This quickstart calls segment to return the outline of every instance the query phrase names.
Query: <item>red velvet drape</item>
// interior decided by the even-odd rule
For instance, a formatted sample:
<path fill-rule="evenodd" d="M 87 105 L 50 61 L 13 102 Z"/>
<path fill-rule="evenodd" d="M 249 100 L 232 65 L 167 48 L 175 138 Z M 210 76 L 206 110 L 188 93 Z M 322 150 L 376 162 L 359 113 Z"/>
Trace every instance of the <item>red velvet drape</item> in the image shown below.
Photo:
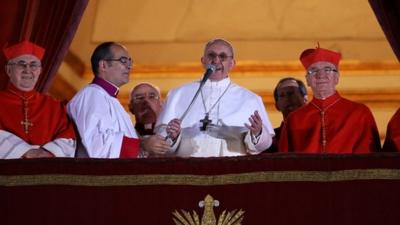
<path fill-rule="evenodd" d="M 49 88 L 63 59 L 67 52 L 70 44 L 76 31 L 84 11 L 88 3 L 88 0 L 7 0 L 1 2 L 0 13 L 0 20 L 3 24 L 0 27 L 0 48 L 12 44 L 22 40 L 27 39 L 40 45 L 47 49 L 42 61 L 43 67 L 42 74 L 35 89 L 41 92 L 46 92 Z M 8 82 L 8 78 L 3 69 L 1 69 L 0 78 L 0 89 L 4 88 Z M 0 65 L 4 65 L 5 59 L 3 55 L 0 56 Z"/>
<path fill-rule="evenodd" d="M 27 0 L 6 0 L 1 3 L 0 12 L 0 20 L 2 24 L 0 27 L 0 46 L 1 50 L 9 41 L 18 40 L 20 32 L 23 22 L 23 16 L 25 12 L 25 7 Z M 3 89 L 6 85 L 8 81 L 8 77 L 5 72 L 4 67 L 5 63 L 5 59 L 3 53 L 1 53 L 0 60 L 0 89 Z"/>
<path fill-rule="evenodd" d="M 398 60 L 400 61 L 400 0 L 392 0 L 388 1 L 380 0 L 368 0 L 379 22 L 381 27 L 385 34 L 387 39 L 389 42 Z"/>
<path fill-rule="evenodd" d="M 252 156 L 211 158 L 199 158 L 131 159 L 127 160 L 111 159 L 68 159 L 64 158 L 20 160 L 0 160 L 0 224 L 15 225 L 70 225 L 74 224 L 89 225 L 174 225 L 172 212 L 184 210 L 192 214 L 193 210 L 201 217 L 204 211 L 198 204 L 208 193 L 221 203 L 213 209 L 217 219 L 226 210 L 243 209 L 245 213 L 242 225 L 398 225 L 400 221 L 400 155 L 396 153 L 376 153 L 374 154 L 337 155 L 317 154 L 268 154 Z"/>

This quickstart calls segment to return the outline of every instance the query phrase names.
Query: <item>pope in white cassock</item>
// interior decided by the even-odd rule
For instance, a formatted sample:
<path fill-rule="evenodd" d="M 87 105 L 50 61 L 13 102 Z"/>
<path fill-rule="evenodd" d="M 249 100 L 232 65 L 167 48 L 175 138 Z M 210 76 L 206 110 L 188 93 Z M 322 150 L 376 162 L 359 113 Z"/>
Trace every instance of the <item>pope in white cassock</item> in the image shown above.
<path fill-rule="evenodd" d="M 234 54 L 231 44 L 222 39 L 215 39 L 206 44 L 203 57 L 200 59 L 205 69 L 210 65 L 215 66 L 215 70 L 204 85 L 187 114 L 182 118 L 200 85 L 200 81 L 193 82 L 174 89 L 169 92 L 163 109 L 157 121 L 156 128 L 157 133 L 167 136 L 173 141 L 172 150 L 176 156 L 187 157 L 204 157 L 237 156 L 251 154 L 257 154 L 268 148 L 272 142 L 272 137 L 275 135 L 261 98 L 252 92 L 234 83 L 229 77 L 229 73 L 235 65 Z"/>

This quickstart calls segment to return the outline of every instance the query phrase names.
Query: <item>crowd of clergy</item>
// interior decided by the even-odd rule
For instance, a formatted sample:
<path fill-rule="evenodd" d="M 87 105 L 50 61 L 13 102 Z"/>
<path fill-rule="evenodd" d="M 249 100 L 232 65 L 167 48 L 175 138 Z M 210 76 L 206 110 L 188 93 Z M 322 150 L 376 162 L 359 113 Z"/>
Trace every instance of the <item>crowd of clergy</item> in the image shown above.
<path fill-rule="evenodd" d="M 91 64 L 94 77 L 92 82 L 79 91 L 66 105 L 45 94 L 38 92 L 35 87 L 42 71 L 42 60 L 45 55 L 45 48 L 27 40 L 4 47 L 3 51 L 6 61 L 5 70 L 10 82 L 0 93 L 0 159 L 68 157 L 111 158 L 183 157 L 220 157 L 293 152 L 323 154 L 351 154 L 400 151 L 400 108 L 393 116 L 387 126 L 386 137 L 382 148 L 378 131 L 373 115 L 367 106 L 342 97 L 336 88 L 339 82 L 341 53 L 319 47 L 304 50 L 300 55 L 299 59 L 305 70 L 306 86 L 302 81 L 291 77 L 286 77 L 280 80 L 274 90 L 275 107 L 282 113 L 283 120 L 279 127 L 273 129 L 261 97 L 231 80 L 229 74 L 236 64 L 234 50 L 231 44 L 223 39 L 213 39 L 205 44 L 201 62 L 206 72 L 202 78 L 175 88 L 169 91 L 165 100 L 161 99 L 160 90 L 150 83 L 139 83 L 130 92 L 129 109 L 136 119 L 134 123 L 117 98 L 119 89 L 129 82 L 133 61 L 126 47 L 116 42 L 106 42 L 98 45 L 91 55 Z M 311 88 L 312 98 L 309 102 L 306 85 Z"/>

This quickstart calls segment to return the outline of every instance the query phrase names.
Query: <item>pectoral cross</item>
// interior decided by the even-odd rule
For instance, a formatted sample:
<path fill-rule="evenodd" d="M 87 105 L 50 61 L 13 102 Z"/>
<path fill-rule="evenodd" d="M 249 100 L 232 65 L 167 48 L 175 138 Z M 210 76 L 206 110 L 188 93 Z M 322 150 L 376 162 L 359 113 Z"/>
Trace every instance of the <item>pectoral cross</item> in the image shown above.
<path fill-rule="evenodd" d="M 200 128 L 201 131 L 205 131 L 208 125 L 211 124 L 212 120 L 209 119 L 209 117 L 208 113 L 206 113 L 205 118 L 200 120 L 200 121 L 202 124 L 202 126 Z"/>
<path fill-rule="evenodd" d="M 29 126 L 33 126 L 33 123 L 28 120 L 28 100 L 26 99 L 25 98 L 23 102 L 24 106 L 24 120 L 19 123 L 24 127 L 24 130 L 27 135 L 29 132 Z"/>

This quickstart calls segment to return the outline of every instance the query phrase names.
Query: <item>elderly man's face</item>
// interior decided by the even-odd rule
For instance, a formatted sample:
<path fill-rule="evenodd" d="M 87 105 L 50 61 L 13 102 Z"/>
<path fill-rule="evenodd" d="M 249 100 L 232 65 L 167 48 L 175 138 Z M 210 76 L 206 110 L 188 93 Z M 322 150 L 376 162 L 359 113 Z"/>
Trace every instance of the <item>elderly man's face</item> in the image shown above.
<path fill-rule="evenodd" d="M 339 80 L 339 75 L 336 66 L 329 62 L 322 61 L 311 64 L 308 68 L 306 78 L 308 86 L 310 86 L 313 92 L 315 98 L 320 99 L 324 99 L 332 95 L 336 92 L 336 86 Z"/>
<path fill-rule="evenodd" d="M 131 99 L 129 105 L 130 110 L 135 116 L 136 122 L 143 123 L 141 124 L 155 123 L 159 114 L 161 110 L 162 104 L 158 90 L 150 85 L 146 84 L 141 84 L 134 88 L 131 94 Z"/>
<path fill-rule="evenodd" d="M 29 91 L 33 90 L 38 80 L 39 76 L 41 72 L 41 62 L 37 57 L 33 55 L 26 54 L 14 58 L 8 61 L 6 68 L 6 72 L 10 79 L 10 81 L 14 86 L 20 90 L 25 91 Z"/>
<path fill-rule="evenodd" d="M 215 81 L 217 81 L 226 78 L 234 66 L 235 65 L 235 61 L 233 57 L 233 54 L 230 49 L 227 45 L 221 42 L 216 42 L 208 47 L 205 51 L 204 55 L 201 59 L 202 64 L 206 69 L 207 65 L 213 65 L 217 68 L 216 69 L 211 75 L 209 79 Z"/>

